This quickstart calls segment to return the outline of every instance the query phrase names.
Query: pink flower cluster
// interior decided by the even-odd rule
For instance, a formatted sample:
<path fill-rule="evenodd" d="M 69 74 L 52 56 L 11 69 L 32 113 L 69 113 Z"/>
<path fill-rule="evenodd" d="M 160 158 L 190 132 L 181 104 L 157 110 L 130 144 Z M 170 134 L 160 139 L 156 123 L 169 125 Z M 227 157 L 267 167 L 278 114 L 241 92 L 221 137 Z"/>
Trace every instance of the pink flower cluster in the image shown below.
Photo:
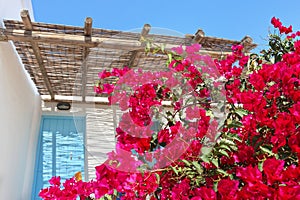
<path fill-rule="evenodd" d="M 74 199 L 74 200 L 78 197 L 80 197 L 80 200 L 84 200 L 92 193 L 94 193 L 94 182 L 83 182 L 82 180 L 78 180 L 74 177 L 67 180 L 62 184 L 59 175 L 58 177 L 52 177 L 48 182 L 52 185 L 49 187 L 41 190 L 39 194 L 40 197 L 46 200 L 55 200 L 53 199 L 62 200 L 70 200 Z M 63 186 L 63 189 L 60 187 Z"/>
<path fill-rule="evenodd" d="M 54 177 L 49 181 L 51 186 L 40 191 L 40 196 L 44 199 L 86 199 L 94 196 L 97 200 L 107 194 L 110 198 L 131 199 L 158 199 L 163 200 L 174 199 L 191 200 L 240 199 L 300 199 L 300 42 L 291 37 L 287 39 L 293 41 L 293 48 L 288 52 L 284 52 L 280 60 L 272 63 L 260 57 L 256 61 L 255 69 L 251 70 L 249 66 L 253 61 L 249 56 L 244 54 L 242 45 L 232 46 L 232 54 L 225 59 L 212 61 L 207 57 L 199 54 L 200 45 L 194 45 L 185 48 L 181 47 L 176 48 L 169 66 L 169 71 L 155 72 L 143 72 L 127 68 L 101 72 L 98 77 L 102 80 L 95 87 L 95 92 L 109 94 L 110 104 L 118 104 L 124 113 L 116 131 L 116 150 L 110 153 L 106 162 L 96 167 L 96 179 L 85 182 L 74 177 L 61 184 L 59 177 Z M 220 92 L 226 96 L 227 117 L 219 132 L 215 131 L 219 125 L 210 113 L 210 96 L 216 91 L 211 91 L 205 76 L 207 72 L 215 81 L 218 76 L 225 78 L 225 90 Z M 284 27 L 279 19 L 273 18 L 271 22 L 282 33 L 299 35 L 292 33 L 292 27 Z M 113 76 L 118 78 L 117 84 L 105 83 L 106 79 Z M 170 101 L 170 107 L 164 111 L 163 101 Z M 204 63 L 215 68 L 198 67 Z M 220 84 L 214 81 L 213 86 L 219 88 Z M 156 125 L 153 120 L 163 119 Z"/>
<path fill-rule="evenodd" d="M 271 20 L 271 22 L 274 27 L 279 29 L 280 33 L 283 33 L 288 34 L 292 32 L 293 31 L 292 28 L 291 24 L 289 27 L 287 27 L 283 26 L 281 21 L 277 18 L 273 17 Z"/>

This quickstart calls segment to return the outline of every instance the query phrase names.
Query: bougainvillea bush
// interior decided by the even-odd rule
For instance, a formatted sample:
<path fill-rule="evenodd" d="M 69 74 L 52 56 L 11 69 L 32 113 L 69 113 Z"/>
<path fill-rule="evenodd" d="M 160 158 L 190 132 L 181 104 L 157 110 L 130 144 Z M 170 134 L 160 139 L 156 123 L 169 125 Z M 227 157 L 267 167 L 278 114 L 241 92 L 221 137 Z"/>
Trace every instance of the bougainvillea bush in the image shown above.
<path fill-rule="evenodd" d="M 114 199 L 190 199 L 194 200 L 225 199 L 300 199 L 300 168 L 299 164 L 300 152 L 300 59 L 300 32 L 293 32 L 291 27 L 285 27 L 275 16 L 271 22 L 275 28 L 274 33 L 269 35 L 269 47 L 258 54 L 244 55 L 242 46 L 238 45 L 232 47 L 232 54 L 221 60 L 213 60 L 208 56 L 199 55 L 200 45 L 174 48 L 172 53 L 166 52 L 169 57 L 168 69 L 154 72 L 131 69 L 127 67 L 99 73 L 100 82 L 95 86 L 95 92 L 108 94 L 110 103 L 119 106 L 123 113 L 116 132 L 117 143 L 115 151 L 109 153 L 107 161 L 96 167 L 96 179 L 85 182 L 77 175 L 61 183 L 60 177 L 54 177 L 49 181 L 51 186 L 41 190 L 39 195 L 44 199 Z M 113 85 L 109 80 L 115 80 Z"/>

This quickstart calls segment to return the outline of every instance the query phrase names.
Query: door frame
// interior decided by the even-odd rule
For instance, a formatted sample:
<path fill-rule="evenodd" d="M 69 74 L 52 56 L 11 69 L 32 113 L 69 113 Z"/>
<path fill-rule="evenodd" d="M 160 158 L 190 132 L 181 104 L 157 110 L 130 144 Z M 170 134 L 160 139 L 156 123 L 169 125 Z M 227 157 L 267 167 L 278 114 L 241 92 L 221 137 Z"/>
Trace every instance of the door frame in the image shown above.
<path fill-rule="evenodd" d="M 48 115 L 46 114 L 42 114 L 40 123 L 39 130 L 38 140 L 36 148 L 36 154 L 34 170 L 34 177 L 32 189 L 32 199 L 35 199 L 40 190 L 38 188 L 38 184 L 36 180 L 37 180 L 39 173 L 38 174 L 40 160 L 41 160 L 43 156 L 43 152 L 41 151 L 40 150 L 42 144 L 43 130 L 44 123 L 46 119 L 56 119 L 60 120 L 65 119 L 83 120 L 83 132 L 84 160 L 84 179 L 87 180 L 88 178 L 88 167 L 87 150 L 85 146 L 86 146 L 87 139 L 86 134 L 86 116 L 84 115 L 69 115 L 71 114 L 63 115 L 58 115 L 52 114 Z"/>

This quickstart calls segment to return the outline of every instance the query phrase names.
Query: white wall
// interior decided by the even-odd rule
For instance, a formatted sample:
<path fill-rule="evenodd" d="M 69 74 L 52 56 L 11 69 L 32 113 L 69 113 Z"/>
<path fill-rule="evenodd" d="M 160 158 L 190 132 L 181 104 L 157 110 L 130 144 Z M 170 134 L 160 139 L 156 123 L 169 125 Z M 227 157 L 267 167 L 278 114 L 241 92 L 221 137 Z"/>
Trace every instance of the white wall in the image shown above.
<path fill-rule="evenodd" d="M 31 190 L 33 179 L 36 146 L 41 112 L 40 107 L 41 102 L 38 94 L 30 79 L 21 64 L 12 44 L 8 42 L 0 42 L 0 132 L 0 199 L 23 200 L 30 200 Z M 0 22 L 4 19 L 15 19 L 20 20 L 20 13 L 21 9 L 28 9 L 31 14 L 33 13 L 30 0 L 0 0 Z"/>

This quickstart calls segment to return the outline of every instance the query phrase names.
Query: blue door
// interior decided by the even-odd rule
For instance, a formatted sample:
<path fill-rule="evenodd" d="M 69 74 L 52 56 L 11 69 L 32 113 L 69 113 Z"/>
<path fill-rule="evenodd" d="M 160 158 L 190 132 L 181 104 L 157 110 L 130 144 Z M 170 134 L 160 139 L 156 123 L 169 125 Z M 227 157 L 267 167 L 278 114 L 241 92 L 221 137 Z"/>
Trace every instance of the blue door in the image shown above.
<path fill-rule="evenodd" d="M 75 173 L 80 171 L 84 178 L 85 158 L 85 150 L 84 146 L 85 142 L 85 117 L 61 116 L 43 116 L 41 122 L 41 126 L 37 150 L 37 154 L 33 188 L 33 200 L 39 199 L 38 194 L 41 189 L 49 186 L 48 180 L 54 176 L 60 176 L 62 181 L 67 179 L 73 177 Z"/>

